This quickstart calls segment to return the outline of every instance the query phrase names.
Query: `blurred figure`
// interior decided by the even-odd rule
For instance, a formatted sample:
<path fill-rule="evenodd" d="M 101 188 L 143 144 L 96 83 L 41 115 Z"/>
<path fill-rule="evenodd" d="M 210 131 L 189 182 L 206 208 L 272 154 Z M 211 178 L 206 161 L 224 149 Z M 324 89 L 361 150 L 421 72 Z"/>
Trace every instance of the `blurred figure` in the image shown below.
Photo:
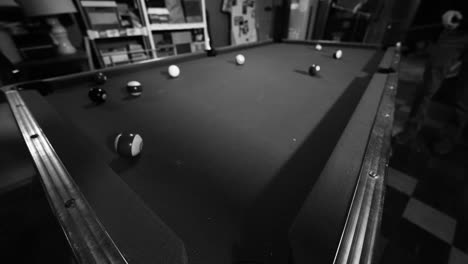
<path fill-rule="evenodd" d="M 355 14 L 363 9 L 363 6 L 367 4 L 368 2 L 368 0 L 362 0 L 357 3 L 356 4 L 352 10 L 354 14 Z"/>
<path fill-rule="evenodd" d="M 427 62 L 423 78 L 423 83 L 417 94 L 410 114 L 410 118 L 403 132 L 396 136 L 396 143 L 403 144 L 413 141 L 419 133 L 426 118 L 428 108 L 432 98 L 440 88 L 444 79 L 455 68 L 459 66 L 459 73 L 456 87 L 453 87 L 453 92 L 457 93 L 456 100 L 456 118 L 450 122 L 441 134 L 441 140 L 433 145 L 433 151 L 439 154 L 447 154 L 451 152 L 456 144 L 461 140 L 462 133 L 467 121 L 468 99 L 468 29 L 466 21 L 463 19 L 464 15 L 468 15 L 468 5 L 463 5 L 463 1 L 459 1 L 459 7 L 445 12 L 441 17 L 442 23 L 445 29 L 440 36 L 438 41 L 431 51 L 429 60 Z"/>

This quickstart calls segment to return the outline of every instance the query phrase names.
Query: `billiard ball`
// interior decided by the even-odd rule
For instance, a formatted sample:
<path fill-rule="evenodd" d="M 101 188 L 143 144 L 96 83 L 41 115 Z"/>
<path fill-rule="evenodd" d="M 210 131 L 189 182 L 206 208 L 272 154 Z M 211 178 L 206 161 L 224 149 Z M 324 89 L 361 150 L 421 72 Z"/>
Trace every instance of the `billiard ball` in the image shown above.
<path fill-rule="evenodd" d="M 217 51 L 215 49 L 211 48 L 212 49 L 208 49 L 206 50 L 207 56 L 212 57 L 216 56 L 217 55 Z"/>
<path fill-rule="evenodd" d="M 397 42 L 395 45 L 396 50 L 400 50 L 401 49 L 402 43 L 401 42 Z"/>
<path fill-rule="evenodd" d="M 336 59 L 341 59 L 343 54 L 342 50 L 338 50 L 333 54 L 333 58 Z"/>
<path fill-rule="evenodd" d="M 129 94 L 136 97 L 136 96 L 140 96 L 142 93 L 142 86 L 140 82 L 136 81 L 131 81 L 127 83 L 127 90 Z"/>
<path fill-rule="evenodd" d="M 117 135 L 114 141 L 114 148 L 117 153 L 122 156 L 127 157 L 134 157 L 140 154 L 142 150 L 143 146 L 143 140 L 142 138 L 139 134 L 133 133 L 124 132 Z"/>
<path fill-rule="evenodd" d="M 88 95 L 91 100 L 92 101 L 96 103 L 103 103 L 105 102 L 107 98 L 107 94 L 105 90 L 100 88 L 94 87 L 89 90 Z"/>
<path fill-rule="evenodd" d="M 315 46 L 315 48 L 316 50 L 321 51 L 322 49 L 322 45 L 318 44 Z"/>
<path fill-rule="evenodd" d="M 102 84 L 106 83 L 107 79 L 107 77 L 104 73 L 100 72 L 95 75 L 95 82 L 98 84 Z"/>
<path fill-rule="evenodd" d="M 309 69 L 309 75 L 314 76 L 318 74 L 321 69 L 319 65 L 316 65 L 314 64 L 310 66 Z"/>
<path fill-rule="evenodd" d="M 170 65 L 168 69 L 169 75 L 173 78 L 175 78 L 179 76 L 180 74 L 180 70 L 178 66 L 174 65 Z"/>
<path fill-rule="evenodd" d="M 242 54 L 238 54 L 235 58 L 237 64 L 239 65 L 243 65 L 245 62 L 245 58 Z"/>

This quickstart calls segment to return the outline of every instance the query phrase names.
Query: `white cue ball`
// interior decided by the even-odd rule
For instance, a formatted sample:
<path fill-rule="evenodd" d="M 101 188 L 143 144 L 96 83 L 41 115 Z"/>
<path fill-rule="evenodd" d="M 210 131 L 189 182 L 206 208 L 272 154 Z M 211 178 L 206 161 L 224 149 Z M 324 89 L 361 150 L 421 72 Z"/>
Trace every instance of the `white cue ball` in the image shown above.
<path fill-rule="evenodd" d="M 315 49 L 319 51 L 322 50 L 322 45 L 318 44 L 315 46 Z"/>
<path fill-rule="evenodd" d="M 169 75 L 173 78 L 175 78 L 179 76 L 180 74 L 180 70 L 178 66 L 174 65 L 170 65 L 168 69 Z"/>
<path fill-rule="evenodd" d="M 335 54 L 336 58 L 338 59 L 342 58 L 343 53 L 342 50 L 337 50 Z"/>
<path fill-rule="evenodd" d="M 237 55 L 235 59 L 236 59 L 236 63 L 239 65 L 243 65 L 245 62 L 245 57 L 243 55 L 239 54 L 240 55 Z"/>

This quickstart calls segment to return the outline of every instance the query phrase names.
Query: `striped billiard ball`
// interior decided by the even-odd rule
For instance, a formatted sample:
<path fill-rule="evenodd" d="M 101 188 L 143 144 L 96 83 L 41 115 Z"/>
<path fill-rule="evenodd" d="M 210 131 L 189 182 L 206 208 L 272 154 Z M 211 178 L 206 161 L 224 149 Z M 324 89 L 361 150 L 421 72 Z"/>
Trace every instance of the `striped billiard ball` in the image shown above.
<path fill-rule="evenodd" d="M 124 132 L 117 135 L 114 141 L 114 148 L 117 153 L 122 156 L 127 157 L 134 157 L 140 154 L 141 151 L 143 146 L 143 140 L 142 138 L 139 134 L 133 133 Z"/>
<path fill-rule="evenodd" d="M 142 93 L 142 86 L 140 82 L 136 81 L 131 81 L 127 83 L 127 92 L 131 95 L 136 97 L 141 95 Z"/>

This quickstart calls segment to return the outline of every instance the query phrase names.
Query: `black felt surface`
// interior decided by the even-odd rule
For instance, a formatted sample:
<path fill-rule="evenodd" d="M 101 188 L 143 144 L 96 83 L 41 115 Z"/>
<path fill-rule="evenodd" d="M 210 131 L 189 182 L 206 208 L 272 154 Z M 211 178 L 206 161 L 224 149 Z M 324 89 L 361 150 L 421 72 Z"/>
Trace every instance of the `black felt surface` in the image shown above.
<path fill-rule="evenodd" d="M 30 155 L 22 137 L 20 133 L 13 115 L 7 102 L 4 94 L 0 92 L 0 118 L 1 122 L 0 137 L 0 158 L 0 196 L 20 186 L 30 182 L 35 174 L 35 170 L 34 167 L 30 161 Z"/>
<path fill-rule="evenodd" d="M 343 48 L 343 59 L 334 61 L 331 57 L 335 49 L 325 47 L 320 53 L 311 46 L 292 44 L 273 44 L 180 63 L 181 75 L 178 79 L 169 79 L 165 68 L 152 68 L 111 78 L 102 87 L 107 90 L 109 97 L 107 103 L 97 106 L 87 100 L 88 83 L 78 83 L 54 92 L 46 98 L 52 106 L 89 138 L 100 156 L 147 204 L 184 242 L 191 263 L 229 263 L 233 260 L 257 259 L 273 251 L 272 241 L 278 239 L 277 231 L 285 238 L 290 224 L 320 172 L 368 83 L 369 75 L 378 63 L 375 50 Z M 132 162 L 121 158 L 112 151 L 112 139 L 122 131 L 139 132 L 144 140 L 142 156 Z M 131 99 L 125 92 L 125 84 L 133 79 L 143 84 L 143 96 Z M 310 77 L 306 71 L 311 64 L 319 64 L 322 68 L 319 77 Z M 238 67 L 233 60 L 238 52 L 246 56 L 246 64 Z"/>
<path fill-rule="evenodd" d="M 85 136 L 75 127 L 62 119 L 56 111 L 35 91 L 25 91 L 20 93 L 31 112 L 51 143 L 61 160 L 89 203 L 104 227 L 112 237 L 116 244 L 130 263 L 172 263 L 177 264 L 186 263 L 187 258 L 183 243 L 172 230 L 163 223 L 159 217 L 149 210 L 139 197 L 112 171 L 102 159 L 102 153 L 96 145 Z"/>
<path fill-rule="evenodd" d="M 315 185 L 310 192 L 296 218 L 290 232 L 290 237 L 293 253 L 294 263 L 332 263 L 339 243 L 351 200 L 354 193 L 365 152 L 368 140 L 377 111 L 387 76 L 383 74 L 377 74 L 373 78 L 341 136 Z"/>

